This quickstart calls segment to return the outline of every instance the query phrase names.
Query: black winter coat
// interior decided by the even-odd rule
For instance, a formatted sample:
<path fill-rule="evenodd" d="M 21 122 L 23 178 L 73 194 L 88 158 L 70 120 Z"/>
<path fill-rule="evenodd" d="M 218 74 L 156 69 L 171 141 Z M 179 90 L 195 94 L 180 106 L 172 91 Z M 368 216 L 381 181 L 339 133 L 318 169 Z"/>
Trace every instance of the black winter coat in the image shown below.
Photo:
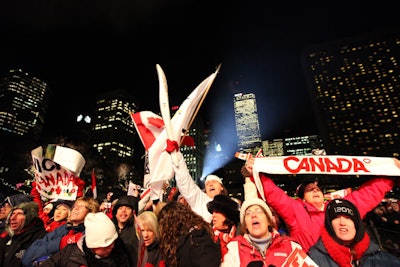
<path fill-rule="evenodd" d="M 132 208 L 137 215 L 139 197 L 129 196 L 124 196 L 120 197 L 113 209 L 113 216 L 112 220 L 115 224 L 118 235 L 121 238 L 129 252 L 131 259 L 131 261 L 135 264 L 131 265 L 136 267 L 138 259 L 138 251 L 139 241 L 137 235 L 137 233 L 134 222 L 134 217 L 130 218 L 127 222 L 124 228 L 120 229 L 118 226 L 118 222 L 116 218 L 116 214 L 119 207 L 123 206 L 127 206 Z"/>
<path fill-rule="evenodd" d="M 396 267 L 400 266 L 400 259 L 386 251 L 382 251 L 377 244 L 371 241 L 369 246 L 367 250 L 360 260 L 358 267 L 379 267 L 383 266 L 388 267 Z M 315 263 L 322 267 L 338 267 L 338 264 L 331 258 L 326 249 L 320 238 L 314 246 L 309 249 L 309 255 Z"/>
<path fill-rule="evenodd" d="M 179 237 L 179 243 L 177 249 L 177 259 L 178 267 L 201 267 L 205 266 L 210 267 L 219 267 L 221 262 L 221 252 L 218 246 L 214 241 L 208 234 L 207 230 L 203 229 L 195 230 L 197 229 L 191 231 L 188 235 Z"/>
<path fill-rule="evenodd" d="M 0 267 L 23 267 L 21 259 L 27 248 L 37 239 L 41 239 L 46 233 L 43 222 L 40 218 L 35 218 L 29 226 L 25 227 L 23 232 L 12 237 L 9 235 L 4 238 L 0 239 Z"/>
<path fill-rule="evenodd" d="M 97 259 L 90 249 L 86 247 L 85 242 L 83 237 L 76 243 L 67 245 L 67 246 L 40 264 L 40 267 L 79 267 L 83 266 L 92 267 L 129 267 L 134 266 L 130 263 L 130 259 L 128 253 L 125 248 L 123 242 L 118 238 L 116 239 L 113 250 L 110 255 L 106 258 Z"/>

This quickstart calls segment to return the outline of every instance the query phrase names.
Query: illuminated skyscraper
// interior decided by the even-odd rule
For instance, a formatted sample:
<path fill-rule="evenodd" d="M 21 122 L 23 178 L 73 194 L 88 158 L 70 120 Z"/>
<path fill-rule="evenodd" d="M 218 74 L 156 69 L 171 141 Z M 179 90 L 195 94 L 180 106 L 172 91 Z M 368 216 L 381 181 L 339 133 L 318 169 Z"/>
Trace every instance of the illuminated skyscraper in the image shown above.
<path fill-rule="evenodd" d="M 238 144 L 238 149 L 242 151 L 251 151 L 257 147 L 261 147 L 261 138 L 259 124 L 257 109 L 255 94 L 252 93 L 246 94 L 239 93 L 234 95 L 234 109 L 235 117 L 236 129 Z"/>
<path fill-rule="evenodd" d="M 130 114 L 139 111 L 132 97 L 126 92 L 122 90 L 118 90 L 105 93 L 97 97 L 95 115 L 93 119 L 93 145 L 106 161 L 109 164 L 113 164 L 116 169 L 120 163 L 125 163 L 131 165 L 139 158 L 143 155 L 143 151 L 141 152 L 135 151 L 135 148 L 139 148 L 142 147 L 131 118 Z M 141 166 L 135 166 L 139 168 L 144 168 Z M 128 178 L 136 178 L 134 177 L 125 177 Z"/>
<path fill-rule="evenodd" d="M 0 180 L 0 184 L 14 184 L 19 181 L 31 178 L 24 169 L 30 164 L 23 156 L 31 150 L 42 133 L 48 108 L 49 88 L 46 83 L 20 69 L 16 70 L 10 70 L 0 81 Z"/>
<path fill-rule="evenodd" d="M 313 99 L 320 135 L 328 154 L 384 156 L 390 157 L 399 156 L 400 136 L 400 121 L 399 117 L 400 111 L 400 34 L 382 34 L 372 35 L 324 44 L 308 48 L 303 55 L 303 65 L 309 86 L 310 94 Z"/>
<path fill-rule="evenodd" d="M 182 145 L 180 148 L 188 168 L 189 172 L 191 176 L 194 181 L 198 182 L 201 177 L 202 177 L 203 173 L 202 173 L 204 161 L 204 122 L 201 117 L 197 116 L 194 121 L 186 135 L 190 137 L 189 142 L 186 142 L 186 145 Z M 190 143 L 191 140 L 194 143 Z"/>
<path fill-rule="evenodd" d="M 47 110 L 48 105 L 47 101 L 48 97 L 48 87 L 46 83 L 33 76 L 32 76 L 20 69 L 16 70 L 10 70 L 6 76 L 0 80 L 0 130 L 3 134 L 7 134 L 21 136 L 29 134 L 33 137 L 38 136 L 42 131 Z"/>

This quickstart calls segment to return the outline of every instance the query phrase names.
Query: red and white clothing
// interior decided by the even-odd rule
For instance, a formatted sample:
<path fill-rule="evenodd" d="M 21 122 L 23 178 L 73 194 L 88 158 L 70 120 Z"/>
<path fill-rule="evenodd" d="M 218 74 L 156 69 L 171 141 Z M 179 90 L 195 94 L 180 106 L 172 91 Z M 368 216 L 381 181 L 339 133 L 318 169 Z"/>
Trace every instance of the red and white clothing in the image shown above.
<path fill-rule="evenodd" d="M 281 236 L 275 229 L 272 233 L 271 241 L 264 251 L 261 252 L 259 248 L 251 240 L 249 235 L 247 234 L 237 236 L 227 244 L 228 251 L 225 255 L 221 267 L 246 267 L 250 262 L 259 261 L 263 262 L 263 266 L 282 266 L 286 261 L 289 256 L 295 249 L 302 250 L 300 245 L 288 236 Z"/>
<path fill-rule="evenodd" d="M 294 199 L 289 196 L 268 177 L 264 174 L 260 172 L 260 176 L 263 187 L 264 194 L 266 197 L 266 203 L 276 211 L 286 224 L 289 230 L 290 236 L 300 243 L 304 250 L 308 251 L 310 247 L 316 243 L 321 234 L 322 229 L 324 225 L 325 211 L 319 210 L 314 206 L 305 202 L 301 198 Z M 375 178 L 366 182 L 358 189 L 349 194 L 344 198 L 355 204 L 359 211 L 362 219 L 364 218 L 366 214 L 379 204 L 382 200 L 387 192 L 391 190 L 394 185 L 394 180 L 391 178 Z"/>

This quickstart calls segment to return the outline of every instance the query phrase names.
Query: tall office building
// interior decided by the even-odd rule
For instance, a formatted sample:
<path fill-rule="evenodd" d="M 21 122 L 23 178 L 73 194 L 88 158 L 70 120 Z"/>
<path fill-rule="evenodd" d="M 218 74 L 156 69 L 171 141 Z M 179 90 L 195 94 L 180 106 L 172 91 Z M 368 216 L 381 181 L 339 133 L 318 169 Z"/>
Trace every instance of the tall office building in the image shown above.
<path fill-rule="evenodd" d="M 252 152 L 256 147 L 261 148 L 261 137 L 257 110 L 256 99 L 255 94 L 252 93 L 246 94 L 239 93 L 234 95 L 234 107 L 236 130 L 237 131 L 238 149 L 241 151 Z"/>
<path fill-rule="evenodd" d="M 29 152 L 39 139 L 43 129 L 48 108 L 49 88 L 47 84 L 39 79 L 19 69 L 11 70 L 0 79 L 0 177 L 0 185 L 15 184 L 20 181 L 31 177 L 25 170 L 31 162 L 29 156 Z"/>
<path fill-rule="evenodd" d="M 113 164 L 116 169 L 120 164 L 125 163 L 131 166 L 134 165 L 135 161 L 136 160 L 143 156 L 143 153 L 135 150 L 143 146 L 137 136 L 130 114 L 139 110 L 132 96 L 123 90 L 118 90 L 116 91 L 111 91 L 98 96 L 96 102 L 96 108 L 93 120 L 93 145 L 106 161 L 109 164 Z M 143 166 L 134 166 L 137 168 L 143 168 Z M 124 177 L 127 179 L 139 177 Z"/>
<path fill-rule="evenodd" d="M 312 136 L 307 136 L 289 137 L 281 139 L 268 140 L 262 141 L 263 155 L 268 157 L 281 156 L 286 156 L 293 155 L 300 156 L 319 155 L 324 154 L 325 150 L 321 140 L 317 135 L 310 135 Z"/>
<path fill-rule="evenodd" d="M 328 154 L 385 156 L 389 157 L 399 156 L 400 136 L 399 130 L 400 126 L 399 116 L 400 112 L 400 33 L 380 33 L 308 47 L 303 54 L 303 65 L 314 107 L 320 134 Z"/>
<path fill-rule="evenodd" d="M 185 159 L 189 172 L 192 178 L 195 182 L 199 181 L 203 174 L 204 156 L 204 141 L 205 143 L 204 134 L 204 122 L 202 118 L 197 115 L 187 134 L 191 138 L 190 141 L 193 140 L 193 144 L 188 143 L 187 141 L 186 145 L 180 147 L 180 151 Z"/>
<path fill-rule="evenodd" d="M 21 136 L 29 134 L 33 136 L 39 135 L 43 129 L 45 117 L 48 106 L 47 102 L 49 89 L 46 83 L 35 77 L 19 69 L 15 70 L 12 70 L 0 80 L 0 131 L 4 134 L 10 134 L 15 136 Z"/>

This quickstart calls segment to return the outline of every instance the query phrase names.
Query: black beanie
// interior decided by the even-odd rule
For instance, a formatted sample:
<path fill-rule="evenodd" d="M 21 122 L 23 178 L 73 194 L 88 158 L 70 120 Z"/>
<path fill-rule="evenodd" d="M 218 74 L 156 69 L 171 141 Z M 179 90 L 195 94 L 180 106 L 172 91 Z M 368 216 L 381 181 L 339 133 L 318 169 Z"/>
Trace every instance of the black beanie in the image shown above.
<path fill-rule="evenodd" d="M 240 216 L 239 207 L 238 203 L 228 196 L 226 195 L 220 194 L 215 196 L 214 196 L 213 200 L 207 203 L 207 207 L 208 211 L 212 214 L 214 211 L 219 212 L 225 215 L 225 217 L 232 221 L 236 226 L 240 221 Z"/>
<path fill-rule="evenodd" d="M 326 209 L 325 218 L 325 227 L 330 236 L 335 239 L 337 243 L 343 244 L 343 241 L 337 238 L 332 226 L 332 220 L 341 215 L 345 215 L 351 219 L 354 223 L 356 231 L 356 234 L 353 240 L 350 244 L 350 247 L 362 240 L 364 236 L 365 232 L 364 226 L 357 208 L 353 203 L 347 200 L 343 199 L 335 199 L 330 201 Z"/>

